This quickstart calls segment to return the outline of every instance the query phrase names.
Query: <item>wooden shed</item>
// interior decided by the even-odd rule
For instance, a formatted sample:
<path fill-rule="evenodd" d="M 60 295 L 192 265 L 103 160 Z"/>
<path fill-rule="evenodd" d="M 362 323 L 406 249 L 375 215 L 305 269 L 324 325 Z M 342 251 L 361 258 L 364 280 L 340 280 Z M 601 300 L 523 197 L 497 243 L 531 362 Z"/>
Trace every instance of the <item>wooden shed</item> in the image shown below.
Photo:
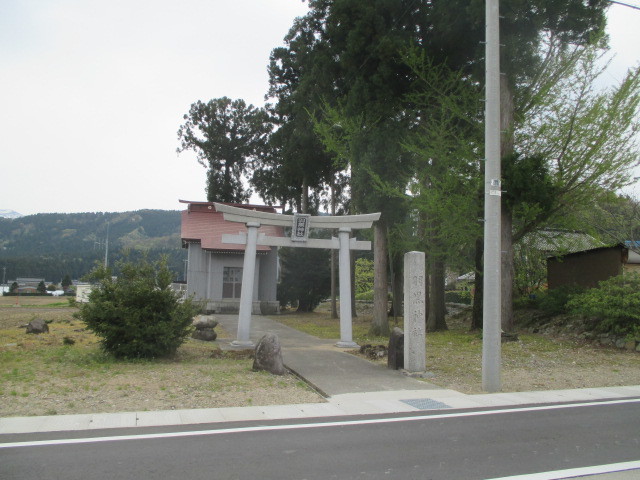
<path fill-rule="evenodd" d="M 548 288 L 552 289 L 564 286 L 576 285 L 591 288 L 597 286 L 598 282 L 623 273 L 629 257 L 629 251 L 622 243 L 612 246 L 600 247 L 547 258 L 547 274 Z"/>

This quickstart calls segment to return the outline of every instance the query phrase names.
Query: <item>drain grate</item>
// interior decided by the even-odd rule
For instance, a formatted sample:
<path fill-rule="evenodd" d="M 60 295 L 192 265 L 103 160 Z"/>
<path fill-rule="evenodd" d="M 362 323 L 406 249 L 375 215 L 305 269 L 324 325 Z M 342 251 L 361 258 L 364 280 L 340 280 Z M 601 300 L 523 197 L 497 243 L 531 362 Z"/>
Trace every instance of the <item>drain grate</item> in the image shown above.
<path fill-rule="evenodd" d="M 409 399 L 407 400 L 401 400 L 402 402 L 407 404 L 413 407 L 421 410 L 442 409 L 448 408 L 452 408 L 452 407 L 444 403 L 435 400 L 429 399 Z"/>

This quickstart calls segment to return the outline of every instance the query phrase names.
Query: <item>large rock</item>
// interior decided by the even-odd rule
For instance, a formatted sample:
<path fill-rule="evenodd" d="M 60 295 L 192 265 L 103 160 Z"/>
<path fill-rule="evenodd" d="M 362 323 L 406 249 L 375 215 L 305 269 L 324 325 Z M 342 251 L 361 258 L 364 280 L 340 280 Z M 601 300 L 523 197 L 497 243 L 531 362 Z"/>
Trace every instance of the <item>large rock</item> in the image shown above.
<path fill-rule="evenodd" d="M 213 315 L 200 315 L 195 317 L 193 323 L 195 330 L 192 334 L 192 338 L 205 341 L 215 341 L 217 337 L 217 333 L 213 330 L 218 324 Z"/>
<path fill-rule="evenodd" d="M 278 336 L 272 333 L 267 333 L 259 341 L 255 349 L 255 356 L 253 366 L 254 371 L 264 370 L 276 375 L 284 375 L 285 371 L 282 356 L 281 347 Z"/>
<path fill-rule="evenodd" d="M 215 328 L 218 324 L 213 315 L 200 315 L 194 318 L 193 324 L 197 330 L 211 329 Z"/>
<path fill-rule="evenodd" d="M 44 320 L 40 319 L 35 319 L 31 321 L 26 325 L 26 334 L 36 334 L 47 333 L 49 332 L 49 328 L 47 324 Z"/>
<path fill-rule="evenodd" d="M 215 341 L 217 338 L 217 333 L 212 329 L 199 329 L 201 330 L 196 329 L 192 334 L 192 338 L 199 340 L 208 341 Z"/>
<path fill-rule="evenodd" d="M 396 370 L 404 368 L 404 332 L 398 327 L 394 327 L 390 335 L 388 347 L 388 353 L 387 368 Z"/>

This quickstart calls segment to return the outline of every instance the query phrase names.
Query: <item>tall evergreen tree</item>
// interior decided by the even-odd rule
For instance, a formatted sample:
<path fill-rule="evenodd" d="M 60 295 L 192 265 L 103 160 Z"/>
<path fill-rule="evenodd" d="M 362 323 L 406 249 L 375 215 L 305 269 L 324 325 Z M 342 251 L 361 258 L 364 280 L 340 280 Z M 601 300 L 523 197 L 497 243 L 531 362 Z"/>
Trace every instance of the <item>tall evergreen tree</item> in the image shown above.
<path fill-rule="evenodd" d="M 325 184 L 329 184 L 336 170 L 331 156 L 326 153 L 313 129 L 313 119 L 317 116 L 318 106 L 323 94 L 331 90 L 333 80 L 328 69 L 322 69 L 318 63 L 320 56 L 315 51 L 321 47 L 318 38 L 318 32 L 322 24 L 316 16 L 310 14 L 296 20 L 285 38 L 285 46 L 274 49 L 271 54 L 269 68 L 270 87 L 266 98 L 274 102 L 267 105 L 275 130 L 269 140 L 269 154 L 253 173 L 252 183 L 263 198 L 269 201 L 292 201 L 298 211 L 309 212 L 309 199 L 314 196 L 317 209 L 318 197 Z"/>
<path fill-rule="evenodd" d="M 346 135 L 348 146 L 341 152 L 351 166 L 351 193 L 356 208 L 361 211 L 380 211 L 383 215 L 374 227 L 374 254 L 375 266 L 373 334 L 387 334 L 389 329 L 387 319 L 388 229 L 399 220 L 403 221 L 406 214 L 405 196 L 397 193 L 403 191 L 411 174 L 409 166 L 410 156 L 401 147 L 401 141 L 409 125 L 404 96 L 411 86 L 410 71 L 401 61 L 401 51 L 418 38 L 426 25 L 420 8 L 412 0 L 391 2 L 379 0 L 364 3 L 356 0 L 310 1 L 311 12 L 324 18 L 324 27 L 320 37 L 324 45 L 323 58 L 332 65 L 336 76 L 333 98 L 329 99 L 329 109 L 333 112 L 325 126 L 326 137 Z M 339 131 L 330 132 L 332 127 Z"/>
<path fill-rule="evenodd" d="M 178 129 L 178 137 L 182 145 L 177 149 L 178 153 L 188 150 L 194 151 L 200 164 L 207 168 L 206 192 L 208 201 L 216 201 L 240 203 L 246 201 L 252 193 L 245 188 L 242 180 L 257 159 L 264 155 L 266 139 L 271 129 L 271 125 L 264 110 L 246 104 L 243 99 L 233 100 L 223 97 L 206 102 L 198 101 L 191 105 L 189 113 L 184 115 L 185 123 Z"/>

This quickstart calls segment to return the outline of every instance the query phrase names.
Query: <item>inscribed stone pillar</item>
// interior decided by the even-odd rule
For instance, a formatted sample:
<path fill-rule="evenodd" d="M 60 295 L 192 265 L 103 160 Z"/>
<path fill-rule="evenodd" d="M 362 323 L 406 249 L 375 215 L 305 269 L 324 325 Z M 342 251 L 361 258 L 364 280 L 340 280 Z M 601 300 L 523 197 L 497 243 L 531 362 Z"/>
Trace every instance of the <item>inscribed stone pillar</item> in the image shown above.
<path fill-rule="evenodd" d="M 426 368 L 425 325 L 426 320 L 425 301 L 425 253 L 412 251 L 405 254 L 404 260 L 404 368 L 409 372 L 424 372 Z"/>

